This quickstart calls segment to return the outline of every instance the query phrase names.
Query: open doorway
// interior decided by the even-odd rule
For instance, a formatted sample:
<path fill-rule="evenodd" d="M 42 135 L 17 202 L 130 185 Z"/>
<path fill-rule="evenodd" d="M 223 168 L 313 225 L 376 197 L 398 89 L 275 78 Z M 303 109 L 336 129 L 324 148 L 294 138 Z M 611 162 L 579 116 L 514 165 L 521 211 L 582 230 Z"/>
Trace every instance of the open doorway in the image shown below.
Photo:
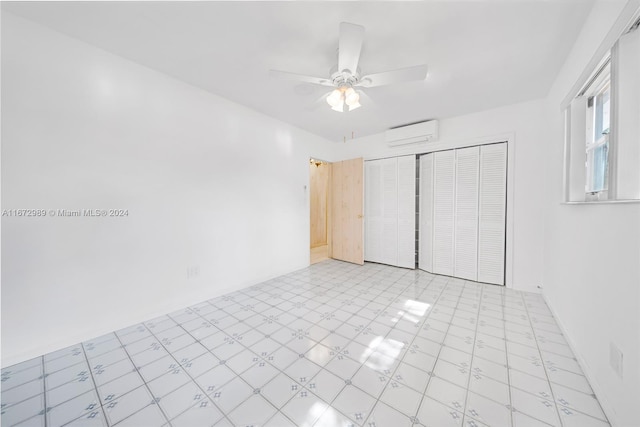
<path fill-rule="evenodd" d="M 364 263 L 364 242 L 363 199 L 364 195 L 363 180 L 364 169 L 362 157 L 330 163 L 315 159 L 310 159 L 310 263 L 313 264 L 329 258 L 345 261 L 361 265 Z"/>
<path fill-rule="evenodd" d="M 330 210 L 329 205 L 330 199 L 329 195 L 331 174 L 331 164 L 327 162 L 312 158 L 309 165 L 310 177 L 310 263 L 314 264 L 330 257 L 330 241 L 331 237 L 330 228 Z"/>

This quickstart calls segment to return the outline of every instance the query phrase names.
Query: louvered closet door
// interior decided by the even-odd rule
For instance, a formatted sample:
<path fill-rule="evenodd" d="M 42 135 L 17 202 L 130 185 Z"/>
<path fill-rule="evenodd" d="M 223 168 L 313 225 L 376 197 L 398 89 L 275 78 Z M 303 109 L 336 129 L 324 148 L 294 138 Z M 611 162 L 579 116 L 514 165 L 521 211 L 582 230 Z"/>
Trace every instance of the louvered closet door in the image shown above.
<path fill-rule="evenodd" d="M 480 147 L 470 147 L 456 150 L 456 175 L 455 194 L 454 271 L 453 275 L 457 277 L 477 281 L 478 210 L 479 160 Z"/>
<path fill-rule="evenodd" d="M 455 167 L 455 151 L 450 150 L 434 153 L 434 203 L 433 226 L 433 272 L 438 274 L 449 275 L 453 275 L 454 269 L 454 234 L 455 176 L 456 172 Z"/>
<path fill-rule="evenodd" d="M 415 229 L 416 207 L 415 203 L 416 191 L 416 160 L 415 156 L 405 156 L 397 158 L 397 173 L 398 177 L 397 196 L 398 212 L 397 245 L 398 249 L 396 265 L 407 268 L 415 268 Z"/>
<path fill-rule="evenodd" d="M 395 158 L 386 159 L 380 160 L 382 169 L 382 187 L 383 201 L 382 208 L 383 214 L 382 237 L 381 243 L 382 249 L 382 258 L 380 262 L 391 265 L 397 265 L 398 255 L 398 211 L 397 188 L 398 183 L 397 174 L 397 162 Z"/>
<path fill-rule="evenodd" d="M 382 164 L 378 161 L 367 161 L 365 164 L 365 260 L 375 262 L 382 262 L 383 206 L 382 181 Z"/>
<path fill-rule="evenodd" d="M 419 213 L 419 268 L 431 272 L 433 271 L 433 158 L 434 154 L 429 154 L 420 156 L 420 195 L 419 200 L 420 204 Z"/>
<path fill-rule="evenodd" d="M 365 260 L 375 262 L 409 268 L 415 268 L 415 193 L 416 165 L 415 156 L 404 156 L 404 157 L 367 161 L 365 168 L 366 193 L 365 208 Z"/>
<path fill-rule="evenodd" d="M 478 281 L 483 282 L 504 285 L 505 232 L 506 202 L 506 172 L 507 150 L 506 143 L 482 146 L 480 149 L 479 223 L 478 244 Z"/>

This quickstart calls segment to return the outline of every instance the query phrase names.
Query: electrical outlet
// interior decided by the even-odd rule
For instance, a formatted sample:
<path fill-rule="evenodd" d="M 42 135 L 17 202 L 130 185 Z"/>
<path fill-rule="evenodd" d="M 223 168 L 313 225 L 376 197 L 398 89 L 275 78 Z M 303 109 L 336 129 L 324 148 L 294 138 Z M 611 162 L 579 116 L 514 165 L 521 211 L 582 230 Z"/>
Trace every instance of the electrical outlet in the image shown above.
<path fill-rule="evenodd" d="M 623 354 L 621 350 L 612 342 L 610 342 L 610 366 L 618 376 L 621 380 L 623 376 Z"/>

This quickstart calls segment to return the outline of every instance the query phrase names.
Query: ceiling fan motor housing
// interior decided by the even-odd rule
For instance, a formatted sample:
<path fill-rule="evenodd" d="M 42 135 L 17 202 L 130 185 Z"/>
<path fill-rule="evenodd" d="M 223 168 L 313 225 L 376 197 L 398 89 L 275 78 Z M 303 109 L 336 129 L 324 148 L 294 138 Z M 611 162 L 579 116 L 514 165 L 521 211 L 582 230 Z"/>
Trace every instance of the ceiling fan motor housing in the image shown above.
<path fill-rule="evenodd" d="M 352 73 L 348 70 L 341 71 L 337 70 L 338 66 L 334 66 L 330 71 L 331 75 L 331 80 L 335 86 L 339 89 L 344 88 L 344 90 L 350 87 L 356 86 L 360 81 L 360 68 L 357 69 L 356 73 Z"/>

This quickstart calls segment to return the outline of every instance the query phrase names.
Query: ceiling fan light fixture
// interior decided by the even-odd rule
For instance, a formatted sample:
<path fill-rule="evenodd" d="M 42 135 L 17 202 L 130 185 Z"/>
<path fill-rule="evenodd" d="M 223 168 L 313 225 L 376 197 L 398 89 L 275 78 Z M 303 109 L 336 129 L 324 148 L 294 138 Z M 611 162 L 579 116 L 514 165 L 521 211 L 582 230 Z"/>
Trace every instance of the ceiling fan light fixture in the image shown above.
<path fill-rule="evenodd" d="M 332 106 L 332 110 L 340 112 L 343 112 L 344 110 L 344 99 L 343 101 L 342 97 L 336 105 Z"/>
<path fill-rule="evenodd" d="M 361 104 L 358 102 L 357 102 L 354 104 L 349 105 L 349 111 L 351 111 L 360 107 L 361 107 Z"/>
<path fill-rule="evenodd" d="M 354 108 L 356 108 L 360 106 L 359 101 L 360 96 L 359 95 L 354 89 L 350 87 L 345 92 L 345 101 L 348 106 L 354 106 Z"/>
<path fill-rule="evenodd" d="M 332 107 L 337 107 L 339 104 L 341 108 L 342 106 L 343 101 L 342 97 L 342 93 L 337 89 L 336 89 L 331 92 L 331 94 L 327 96 L 326 100 L 328 104 Z"/>

